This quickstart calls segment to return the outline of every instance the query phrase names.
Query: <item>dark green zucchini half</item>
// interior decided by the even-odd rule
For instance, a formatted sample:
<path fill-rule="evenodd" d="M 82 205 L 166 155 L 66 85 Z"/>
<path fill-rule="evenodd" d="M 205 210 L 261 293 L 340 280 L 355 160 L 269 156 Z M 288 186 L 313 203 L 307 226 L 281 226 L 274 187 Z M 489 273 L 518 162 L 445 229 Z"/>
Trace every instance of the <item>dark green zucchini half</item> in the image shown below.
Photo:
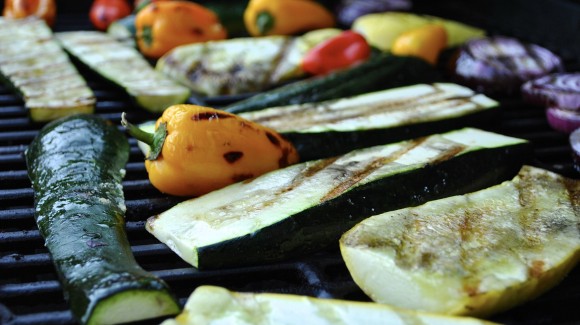
<path fill-rule="evenodd" d="M 72 31 L 55 33 L 57 39 L 69 54 L 107 80 L 124 89 L 137 105 L 151 112 L 161 112 L 170 105 L 185 103 L 190 95 L 190 90 L 156 71 L 142 55 L 134 47 L 121 43 L 112 36 L 106 33 L 95 31 Z"/>
<path fill-rule="evenodd" d="M 46 122 L 70 115 L 81 113 L 94 113 L 96 98 L 84 79 L 75 68 L 65 52 L 53 38 L 52 31 L 43 20 L 33 18 L 21 19 L 7 19 L 0 16 L 0 80 L 14 90 L 23 100 L 31 120 L 38 122 Z"/>
<path fill-rule="evenodd" d="M 133 321 L 178 313 L 179 306 L 164 282 L 141 268 L 134 259 L 124 228 L 124 218 L 125 206 L 121 182 L 129 153 L 129 146 L 126 137 L 113 125 L 94 115 L 76 115 L 48 123 L 27 149 L 26 158 L 29 175 L 35 195 L 35 217 L 41 234 L 52 257 L 65 294 L 73 313 L 82 324 L 109 324 Z"/>
<path fill-rule="evenodd" d="M 303 163 L 268 173 L 250 181 L 238 183 L 197 198 L 183 202 L 164 212 L 148 219 L 146 229 L 172 249 L 187 262 L 201 269 L 217 268 L 277 261 L 319 250 L 331 246 L 338 247 L 338 240 L 343 233 L 365 218 L 382 212 L 421 204 L 427 201 L 477 190 L 498 183 L 515 175 L 530 153 L 530 145 L 526 141 L 480 130 L 468 128 L 443 134 L 381 146 L 356 150 L 340 157 Z"/>
<path fill-rule="evenodd" d="M 234 113 L 242 113 L 277 106 L 315 102 L 346 97 L 391 88 L 399 87 L 421 83 L 430 83 L 440 81 L 441 77 L 433 67 L 422 59 L 411 57 L 396 56 L 386 53 L 380 53 L 373 56 L 365 62 L 356 66 L 326 75 L 303 80 L 265 92 L 259 94 L 226 106 L 224 110 Z"/>
<path fill-rule="evenodd" d="M 450 83 L 429 84 L 421 84 L 391 89 L 345 98 L 314 103 L 276 107 L 240 114 L 240 116 L 276 130 L 281 133 L 294 144 L 300 155 L 302 161 L 324 158 L 346 153 L 355 149 L 395 142 L 450 130 L 467 126 L 482 126 L 499 112 L 499 107 L 497 102 L 483 95 L 475 93 L 468 88 Z"/>

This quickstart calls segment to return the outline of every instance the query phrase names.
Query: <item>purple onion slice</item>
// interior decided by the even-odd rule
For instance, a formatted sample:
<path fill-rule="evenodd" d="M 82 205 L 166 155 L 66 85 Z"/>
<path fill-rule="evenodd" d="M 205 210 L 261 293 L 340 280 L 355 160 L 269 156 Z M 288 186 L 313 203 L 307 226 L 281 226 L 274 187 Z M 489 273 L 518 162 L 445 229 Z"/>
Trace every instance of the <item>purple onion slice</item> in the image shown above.
<path fill-rule="evenodd" d="M 558 73 L 552 74 L 526 82 L 521 88 L 524 99 L 532 103 L 544 106 L 555 106 L 569 110 L 580 110 L 580 71 L 573 73 Z"/>
<path fill-rule="evenodd" d="M 570 133 L 576 129 L 580 128 L 580 112 L 576 111 L 568 110 L 556 107 L 551 107 L 546 109 L 546 114 L 547 120 L 550 126 L 554 129 L 558 131 L 566 133 Z"/>
<path fill-rule="evenodd" d="M 343 26 L 350 27 L 357 18 L 366 14 L 393 11 L 407 11 L 411 9 L 412 5 L 412 0 L 342 0 L 337 7 L 336 12 L 338 22 Z"/>
<path fill-rule="evenodd" d="M 516 39 L 501 36 L 472 40 L 466 43 L 460 50 L 454 65 L 454 74 L 459 82 L 484 93 L 510 94 L 519 91 L 520 86 L 528 80 L 534 79 L 556 71 L 563 71 L 563 66 L 560 58 L 550 51 L 537 45 L 524 43 Z"/>

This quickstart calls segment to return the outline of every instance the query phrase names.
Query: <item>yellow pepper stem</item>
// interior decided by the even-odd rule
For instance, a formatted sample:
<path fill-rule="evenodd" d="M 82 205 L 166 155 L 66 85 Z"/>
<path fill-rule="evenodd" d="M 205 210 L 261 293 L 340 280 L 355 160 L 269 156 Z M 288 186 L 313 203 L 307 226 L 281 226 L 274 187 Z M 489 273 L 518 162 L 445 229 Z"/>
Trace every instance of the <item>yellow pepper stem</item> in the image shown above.
<path fill-rule="evenodd" d="M 256 25 L 260 34 L 260 35 L 264 35 L 270 31 L 274 26 L 275 22 L 275 18 L 274 17 L 270 12 L 266 11 L 259 12 L 256 18 Z"/>
<path fill-rule="evenodd" d="M 151 160 L 156 160 L 160 154 L 167 135 L 167 130 L 166 123 L 161 123 L 158 127 L 154 133 L 145 132 L 138 127 L 128 122 L 126 118 L 126 114 L 127 113 L 123 112 L 121 118 L 121 124 L 126 128 L 128 133 L 136 139 L 145 143 L 151 147 L 149 154 L 146 159 Z"/>

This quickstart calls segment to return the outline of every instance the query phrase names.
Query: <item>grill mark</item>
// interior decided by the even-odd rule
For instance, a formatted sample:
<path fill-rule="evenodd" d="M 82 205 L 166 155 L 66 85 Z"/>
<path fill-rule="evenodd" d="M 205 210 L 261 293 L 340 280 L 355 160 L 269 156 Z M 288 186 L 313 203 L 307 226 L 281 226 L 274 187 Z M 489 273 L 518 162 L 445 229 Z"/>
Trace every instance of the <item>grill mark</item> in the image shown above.
<path fill-rule="evenodd" d="M 208 120 L 210 121 L 216 119 L 224 119 L 231 118 L 232 116 L 228 114 L 217 112 L 200 112 L 202 113 L 198 113 L 191 116 L 191 120 L 195 121 Z"/>
<path fill-rule="evenodd" d="M 274 146 L 279 147 L 280 147 L 280 142 L 278 138 L 275 135 L 268 131 L 266 131 L 266 135 L 268 139 Z"/>
<path fill-rule="evenodd" d="M 274 58 L 272 67 L 267 72 L 263 74 L 264 76 L 263 81 L 268 85 L 272 85 L 280 81 L 272 78 L 280 73 L 277 72 L 281 69 L 281 63 L 285 61 L 285 59 L 290 51 L 294 46 L 293 46 L 296 41 L 295 38 L 291 40 L 284 40 L 284 41 L 278 55 Z"/>
<path fill-rule="evenodd" d="M 232 151 L 225 153 L 223 156 L 226 161 L 231 164 L 235 163 L 237 161 L 243 157 L 243 152 L 239 151 Z"/>

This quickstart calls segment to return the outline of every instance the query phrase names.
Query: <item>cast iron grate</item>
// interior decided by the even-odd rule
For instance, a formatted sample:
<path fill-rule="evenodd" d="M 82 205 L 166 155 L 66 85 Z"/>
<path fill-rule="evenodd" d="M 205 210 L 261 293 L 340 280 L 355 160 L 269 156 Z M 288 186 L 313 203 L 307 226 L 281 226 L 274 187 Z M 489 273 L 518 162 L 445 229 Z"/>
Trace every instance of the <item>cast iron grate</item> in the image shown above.
<path fill-rule="evenodd" d="M 0 324 L 75 324 L 65 301 L 49 255 L 38 232 L 33 216 L 33 193 L 27 176 L 23 153 L 42 125 L 34 124 L 28 120 L 21 100 L 8 89 L 0 85 Z M 144 230 L 144 219 L 174 205 L 180 200 L 159 193 L 149 183 L 136 142 L 131 139 L 131 153 L 126 177 L 123 183 L 127 207 L 127 232 L 137 261 L 145 268 L 167 281 L 182 303 L 197 286 L 207 284 L 223 286 L 232 290 L 243 291 L 288 293 L 365 301 L 369 300 L 353 282 L 336 248 L 294 260 L 268 265 L 210 271 L 199 271 L 189 266 Z M 533 164 L 573 177 L 579 176 L 573 168 L 567 136 L 551 130 L 546 122 L 543 109 L 526 104 L 515 98 L 501 99 L 503 108 L 501 119 L 489 130 L 533 141 L 535 157 Z M 559 286 L 537 299 L 495 317 L 491 320 L 511 324 L 548 324 L 579 323 L 580 317 L 575 310 L 580 297 L 580 269 L 576 268 Z M 81 69 L 98 98 L 96 114 L 118 123 L 122 111 L 128 112 L 129 119 L 136 122 L 148 120 L 156 117 L 135 107 L 122 92 L 105 83 L 88 71 Z M 74 15 L 63 15 L 60 20 L 59 28 L 63 30 L 88 29 L 87 22 Z M 577 62 L 571 60 L 568 64 L 570 70 L 580 70 Z M 209 105 L 221 105 L 220 101 L 209 101 Z"/>

